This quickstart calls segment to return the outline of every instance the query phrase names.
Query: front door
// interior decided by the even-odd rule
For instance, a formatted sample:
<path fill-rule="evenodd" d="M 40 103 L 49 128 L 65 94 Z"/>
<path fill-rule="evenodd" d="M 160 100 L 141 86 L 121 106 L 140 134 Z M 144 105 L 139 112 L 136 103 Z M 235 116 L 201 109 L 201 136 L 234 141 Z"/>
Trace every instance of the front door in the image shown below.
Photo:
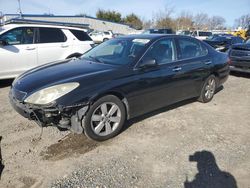
<path fill-rule="evenodd" d="M 37 51 L 36 44 L 34 44 L 35 33 L 35 29 L 30 27 L 20 27 L 8 31 L 4 33 L 0 36 L 0 40 L 5 42 L 7 44 L 0 46 L 0 79 L 9 78 L 13 78 L 23 72 L 36 66 L 37 66 Z"/>
<path fill-rule="evenodd" d="M 128 100 L 129 100 L 131 117 L 140 115 L 150 111 L 158 109 L 167 105 L 173 103 L 177 100 L 178 92 L 178 87 L 179 77 L 177 74 L 179 70 L 175 67 L 176 59 L 176 51 L 174 39 L 165 38 L 160 40 L 153 44 L 136 67 L 136 69 L 134 72 L 134 81 L 135 82 L 131 83 L 133 87 L 129 93 Z M 158 65 L 151 67 L 140 67 L 140 64 L 144 61 L 149 61 L 154 59 Z"/>

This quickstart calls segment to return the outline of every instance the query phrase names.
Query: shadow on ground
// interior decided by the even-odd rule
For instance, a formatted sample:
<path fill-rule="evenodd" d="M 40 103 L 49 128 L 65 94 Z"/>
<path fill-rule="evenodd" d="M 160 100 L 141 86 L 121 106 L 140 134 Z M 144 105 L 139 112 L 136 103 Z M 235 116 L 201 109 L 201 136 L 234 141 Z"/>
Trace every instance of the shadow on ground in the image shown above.
<path fill-rule="evenodd" d="M 1 181 L 1 176 L 4 168 L 3 161 L 2 163 L 3 159 L 2 158 L 1 145 L 2 136 L 0 136 L 0 179 Z"/>
<path fill-rule="evenodd" d="M 185 100 L 168 106 L 151 112 L 140 116 L 132 119 L 127 122 L 124 126 L 122 130 L 122 132 L 124 131 L 134 124 L 143 120 L 149 118 L 158 114 L 166 112 L 177 108 L 183 106 L 197 101 L 197 98 L 193 98 L 191 99 Z M 223 86 L 219 86 L 221 87 L 217 88 L 216 93 L 217 93 L 223 90 L 224 88 Z"/>
<path fill-rule="evenodd" d="M 11 85 L 13 81 L 13 79 L 8 79 L 4 80 L 0 80 L 0 88 L 8 87 L 11 86 Z"/>
<path fill-rule="evenodd" d="M 233 76 L 246 78 L 250 79 L 250 73 L 246 73 L 236 72 L 230 72 L 230 75 Z"/>
<path fill-rule="evenodd" d="M 184 183 L 184 188 L 237 188 L 237 184 L 235 179 L 231 174 L 227 172 L 221 171 L 216 163 L 216 160 L 212 152 L 206 151 L 202 150 L 204 151 L 199 151 L 194 153 L 194 154 L 189 156 L 189 161 L 192 162 L 197 162 L 197 166 L 198 172 L 195 176 L 193 180 L 194 181 L 188 181 L 187 177 Z"/>

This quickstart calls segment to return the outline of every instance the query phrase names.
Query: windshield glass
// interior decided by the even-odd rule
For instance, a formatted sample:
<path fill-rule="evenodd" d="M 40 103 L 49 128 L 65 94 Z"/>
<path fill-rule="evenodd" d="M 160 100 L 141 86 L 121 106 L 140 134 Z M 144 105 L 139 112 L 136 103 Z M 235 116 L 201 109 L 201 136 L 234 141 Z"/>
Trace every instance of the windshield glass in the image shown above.
<path fill-rule="evenodd" d="M 97 46 L 84 54 L 82 57 L 83 58 L 95 61 L 96 62 L 110 64 L 119 65 L 123 65 L 128 64 L 134 61 L 144 50 L 146 46 L 149 42 L 151 40 L 147 39 L 114 39 L 103 43 Z"/>
<path fill-rule="evenodd" d="M 250 39 L 249 39 L 245 42 L 248 44 L 250 44 Z"/>

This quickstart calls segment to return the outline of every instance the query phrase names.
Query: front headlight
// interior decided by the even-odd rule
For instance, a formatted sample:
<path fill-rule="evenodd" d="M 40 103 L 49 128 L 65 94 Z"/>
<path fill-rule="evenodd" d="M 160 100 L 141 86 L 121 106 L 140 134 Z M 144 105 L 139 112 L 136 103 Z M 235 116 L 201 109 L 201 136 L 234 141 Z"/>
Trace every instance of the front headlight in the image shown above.
<path fill-rule="evenodd" d="M 42 105 L 48 104 L 57 99 L 70 92 L 79 86 L 79 83 L 75 82 L 71 82 L 73 83 L 66 83 L 52 86 L 38 91 L 26 98 L 24 102 L 29 103 L 35 104 Z"/>

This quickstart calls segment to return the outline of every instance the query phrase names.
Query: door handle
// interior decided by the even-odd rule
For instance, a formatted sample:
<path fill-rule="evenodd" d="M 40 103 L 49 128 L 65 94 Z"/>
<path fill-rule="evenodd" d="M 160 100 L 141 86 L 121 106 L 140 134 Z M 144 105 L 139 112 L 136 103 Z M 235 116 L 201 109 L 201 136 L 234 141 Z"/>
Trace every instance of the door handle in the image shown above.
<path fill-rule="evenodd" d="M 62 44 L 61 47 L 64 48 L 68 47 L 70 45 L 66 44 Z"/>
<path fill-rule="evenodd" d="M 35 50 L 37 48 L 33 47 L 26 47 L 26 50 Z"/>
<path fill-rule="evenodd" d="M 212 64 L 212 61 L 208 60 L 209 61 L 204 61 L 205 66 L 206 65 L 208 65 Z"/>
<path fill-rule="evenodd" d="M 182 68 L 180 67 L 176 67 L 172 69 L 174 72 L 177 72 L 182 70 Z"/>

